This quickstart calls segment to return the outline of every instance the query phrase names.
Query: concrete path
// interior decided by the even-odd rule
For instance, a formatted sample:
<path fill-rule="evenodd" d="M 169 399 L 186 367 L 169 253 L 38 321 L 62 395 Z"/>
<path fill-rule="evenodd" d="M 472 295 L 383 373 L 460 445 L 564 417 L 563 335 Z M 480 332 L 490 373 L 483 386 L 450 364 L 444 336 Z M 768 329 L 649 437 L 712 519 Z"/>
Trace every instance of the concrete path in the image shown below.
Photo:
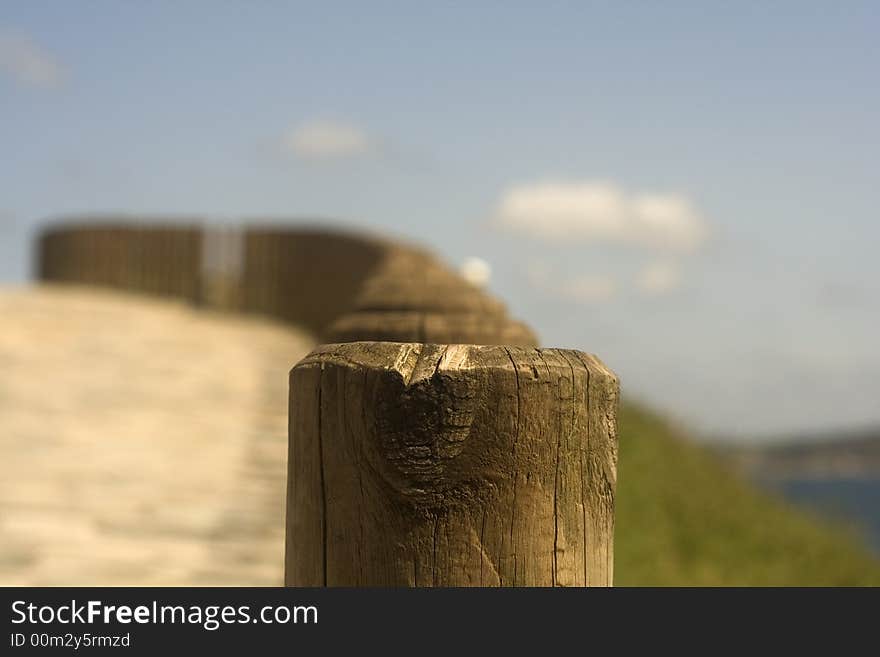
<path fill-rule="evenodd" d="M 196 311 L 182 304 L 82 288 L 38 287 L 0 290 L 0 585 L 276 585 L 282 582 L 284 492 L 286 473 L 287 372 L 312 346 L 311 336 L 271 322 Z"/>

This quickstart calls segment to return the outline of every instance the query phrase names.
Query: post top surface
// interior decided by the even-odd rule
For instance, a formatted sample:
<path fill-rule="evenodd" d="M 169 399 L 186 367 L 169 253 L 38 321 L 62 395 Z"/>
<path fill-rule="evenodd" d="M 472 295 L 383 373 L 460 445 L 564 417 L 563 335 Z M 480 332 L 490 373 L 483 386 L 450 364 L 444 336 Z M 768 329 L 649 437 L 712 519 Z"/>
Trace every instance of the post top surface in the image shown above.
<path fill-rule="evenodd" d="M 583 369 L 591 374 L 616 379 L 614 373 L 595 355 L 571 349 L 542 348 L 496 345 L 396 343 L 398 342 L 349 342 L 320 345 L 293 367 L 292 373 L 301 368 L 330 366 L 369 371 L 396 371 L 407 384 L 439 374 L 473 370 L 497 370 L 512 371 L 516 368 L 538 366 L 542 369 Z"/>

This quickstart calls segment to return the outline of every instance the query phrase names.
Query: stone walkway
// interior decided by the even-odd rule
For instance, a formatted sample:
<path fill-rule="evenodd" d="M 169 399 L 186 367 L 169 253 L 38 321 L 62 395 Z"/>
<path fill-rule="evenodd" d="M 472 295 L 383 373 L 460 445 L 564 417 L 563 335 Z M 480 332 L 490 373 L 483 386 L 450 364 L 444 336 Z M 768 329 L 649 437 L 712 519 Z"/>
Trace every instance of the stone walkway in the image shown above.
<path fill-rule="evenodd" d="M 311 336 L 268 321 L 196 311 L 182 304 L 80 288 L 36 287 L 0 290 L 0 585 L 273 585 L 282 584 L 284 491 L 286 472 L 287 372 L 312 346 Z"/>

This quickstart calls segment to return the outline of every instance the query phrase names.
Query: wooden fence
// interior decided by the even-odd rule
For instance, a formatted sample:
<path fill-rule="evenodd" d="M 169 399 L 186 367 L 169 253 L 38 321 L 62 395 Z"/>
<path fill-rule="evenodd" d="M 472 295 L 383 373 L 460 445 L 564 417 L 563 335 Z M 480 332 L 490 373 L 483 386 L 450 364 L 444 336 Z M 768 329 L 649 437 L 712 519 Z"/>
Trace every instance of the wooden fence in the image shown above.
<path fill-rule="evenodd" d="M 164 296 L 216 308 L 260 314 L 307 327 L 325 342 L 291 370 L 285 582 L 293 586 L 606 586 L 612 583 L 618 380 L 595 356 L 571 350 L 541 349 L 531 328 L 509 317 L 503 302 L 467 282 L 427 251 L 408 245 L 343 232 L 270 226 L 241 229 L 94 223 L 56 226 L 44 232 L 38 243 L 38 274 L 45 281 L 101 286 Z"/>
<path fill-rule="evenodd" d="M 325 341 L 382 340 L 492 344 L 537 345 L 537 338 L 525 325 L 509 318 L 501 301 L 471 285 L 427 251 L 401 243 L 342 232 L 315 229 L 278 227 L 206 228 L 194 225 L 172 226 L 102 222 L 57 225 L 43 232 L 37 243 L 37 276 L 43 281 L 105 287 L 178 299 L 214 308 L 259 314 L 306 327 Z"/>
<path fill-rule="evenodd" d="M 117 225 L 107 223 L 56 227 L 45 232 L 38 242 L 38 274 L 41 279 L 49 281 L 101 286 L 195 301 L 199 299 L 202 231 L 194 226 L 157 226 L 145 227 Z"/>

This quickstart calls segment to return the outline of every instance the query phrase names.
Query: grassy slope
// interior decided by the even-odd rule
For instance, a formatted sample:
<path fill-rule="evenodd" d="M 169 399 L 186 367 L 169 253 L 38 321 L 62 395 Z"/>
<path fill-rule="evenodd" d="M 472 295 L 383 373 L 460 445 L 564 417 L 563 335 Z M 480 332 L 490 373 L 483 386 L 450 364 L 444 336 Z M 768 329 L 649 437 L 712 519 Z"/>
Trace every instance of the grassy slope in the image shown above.
<path fill-rule="evenodd" d="M 685 440 L 669 425 L 650 412 L 633 405 L 623 405 L 620 420 L 620 450 L 615 551 L 615 585 L 637 585 L 750 585 L 880 585 L 880 561 L 873 559 L 846 530 L 816 520 L 778 500 L 758 492 L 726 470 L 710 455 Z"/>

